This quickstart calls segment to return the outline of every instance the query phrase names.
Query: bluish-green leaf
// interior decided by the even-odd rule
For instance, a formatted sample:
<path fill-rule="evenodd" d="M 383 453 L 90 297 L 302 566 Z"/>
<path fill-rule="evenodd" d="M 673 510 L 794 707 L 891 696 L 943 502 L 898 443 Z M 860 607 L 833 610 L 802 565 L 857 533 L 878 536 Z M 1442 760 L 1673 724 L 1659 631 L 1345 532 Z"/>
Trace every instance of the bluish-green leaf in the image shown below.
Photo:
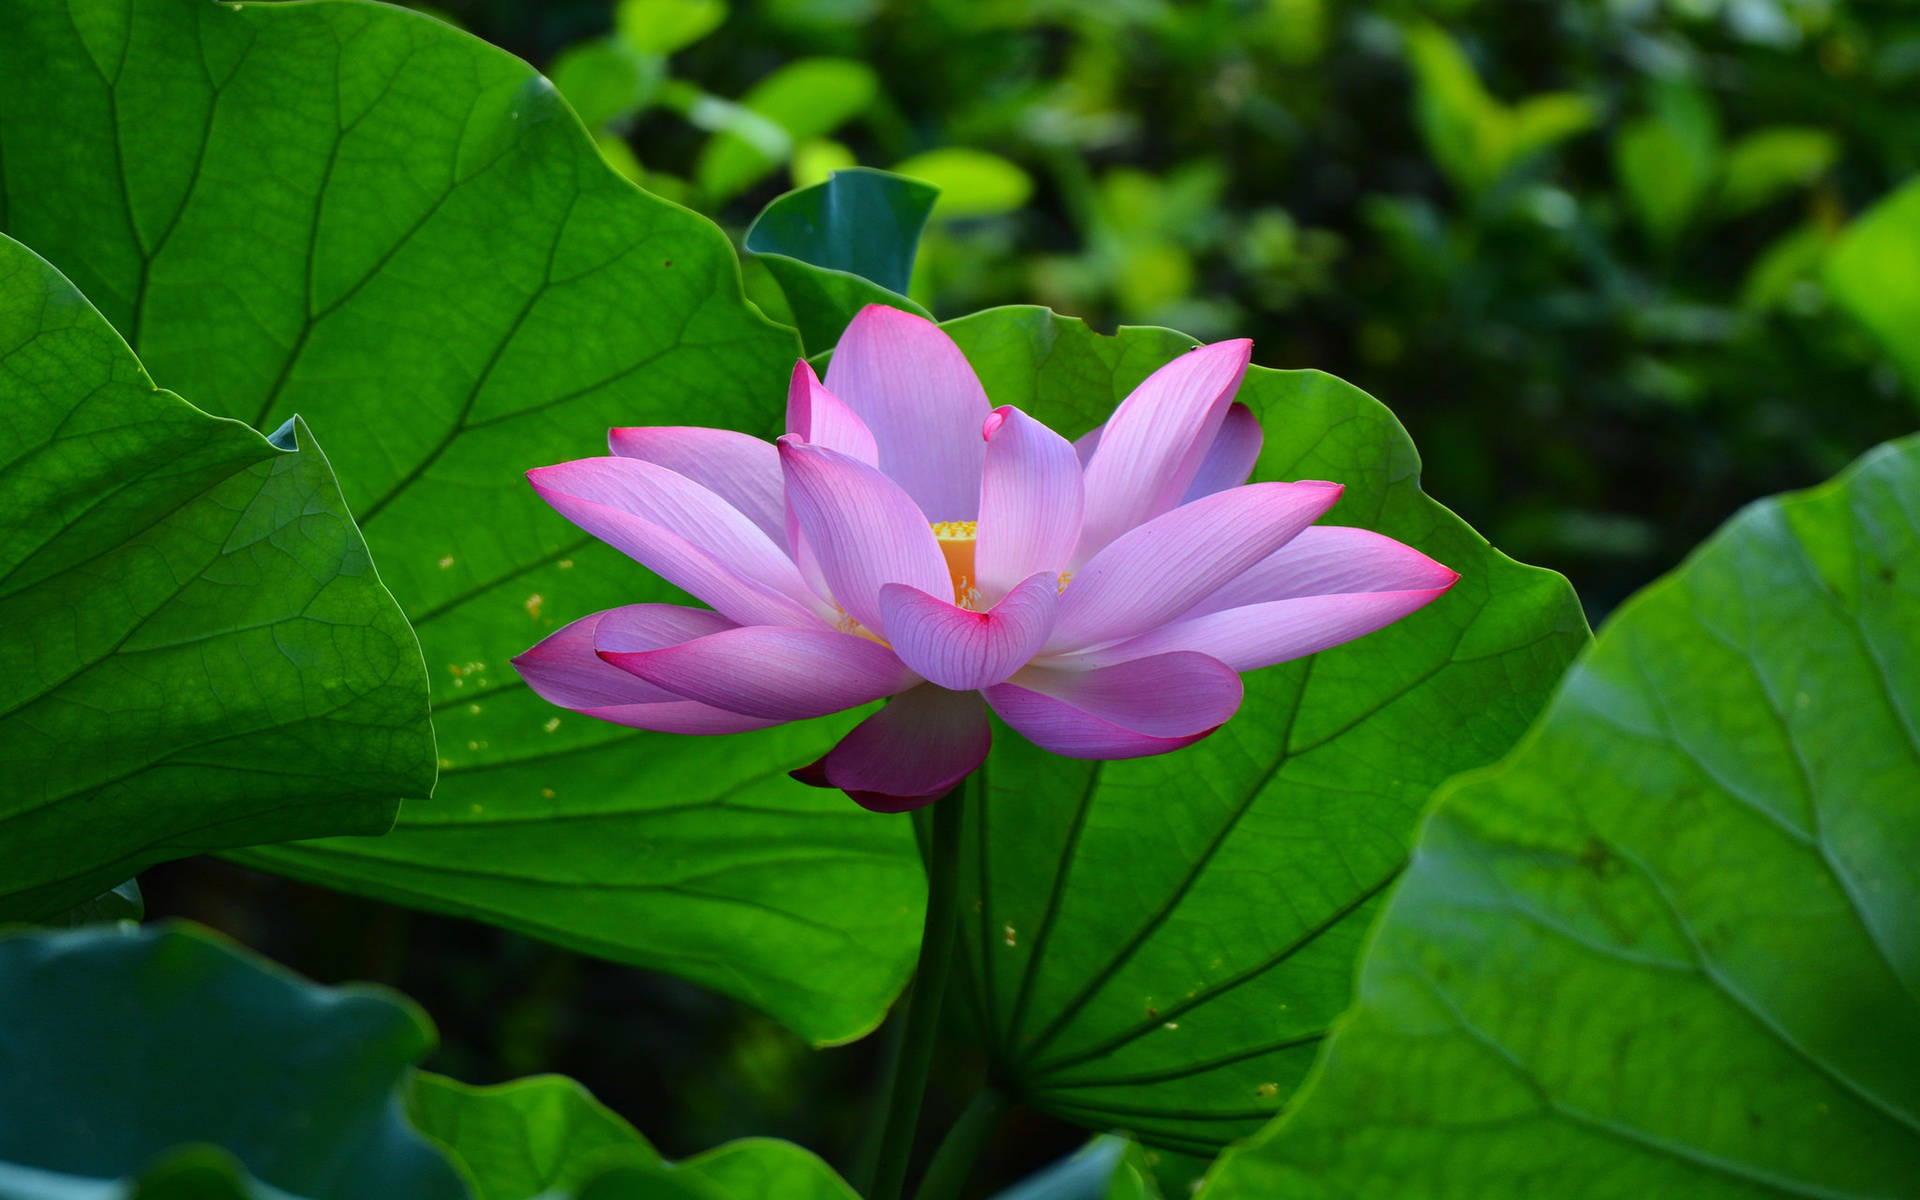
<path fill-rule="evenodd" d="M 1366 957 L 1358 997 L 1295 1111 L 1223 1161 L 1205 1189 L 1216 1200 L 1427 1198 L 1610 1200 L 1912 1197 L 1920 1176 L 1920 680 L 1920 437 L 1879 448 L 1827 486 L 1750 506 L 1673 572 L 1623 605 L 1523 742 L 1499 765 L 1443 787 Z"/>
<path fill-rule="evenodd" d="M 919 239 L 938 194 L 934 187 L 902 176 L 861 168 L 835 171 L 827 181 L 784 194 L 764 209 L 745 236 L 745 248 L 763 259 L 787 297 L 808 353 L 831 349 L 852 317 L 865 305 L 877 303 L 928 315 L 905 296 Z"/>
<path fill-rule="evenodd" d="M 719 740 L 648 735 L 553 709 L 517 681 L 507 660 L 568 620 L 620 604 L 677 598 L 659 580 L 550 512 L 526 487 L 527 468 L 604 453 L 608 426 L 687 423 L 774 433 L 798 343 L 744 302 L 733 247 L 711 222 L 637 190 L 608 168 L 550 85 L 524 63 L 425 16 L 367 3 L 216 5 L 190 0 L 0 4 L 0 124 L 5 140 L 0 224 L 69 272 L 137 348 L 155 378 L 211 410 L 271 428 L 298 410 L 320 430 L 384 577 L 418 632 L 431 679 L 443 778 L 432 802 L 409 805 L 388 838 L 325 841 L 246 856 L 248 862 L 396 901 L 486 919 L 606 956 L 675 972 L 755 1003 L 813 1041 L 848 1039 L 873 1027 L 910 969 L 924 884 L 906 828 L 786 779 L 785 771 L 820 754 L 844 722 Z"/>
<path fill-rule="evenodd" d="M 266 1184 L 311 1200 L 463 1200 L 468 1193 L 448 1161 L 405 1125 L 396 1091 L 404 1072 L 432 1046 L 432 1028 L 417 1010 L 394 995 L 367 988 L 322 988 L 288 976 L 197 926 L 167 925 L 128 930 L 107 927 L 0 937 L 0 1165 L 0 1193 L 56 1200 L 129 1196 L 143 1200 L 206 1195 L 210 1179 L 244 1188 L 244 1181 L 202 1152 L 178 1157 L 182 1147 L 218 1146 Z M 122 1182 L 150 1172 L 132 1191 Z M 30 1172 L 51 1189 L 34 1192 Z"/>
<path fill-rule="evenodd" d="M 412 633 L 375 572 L 326 461 L 304 430 L 283 450 L 241 423 L 212 417 L 153 385 L 125 343 L 57 271 L 18 243 L 0 236 L 0 588 L 0 839 L 0 919 L 43 919 L 85 902 L 151 863 L 204 851 L 334 833 L 382 833 L 403 796 L 425 797 L 434 784 L 434 759 L 424 668 Z"/>

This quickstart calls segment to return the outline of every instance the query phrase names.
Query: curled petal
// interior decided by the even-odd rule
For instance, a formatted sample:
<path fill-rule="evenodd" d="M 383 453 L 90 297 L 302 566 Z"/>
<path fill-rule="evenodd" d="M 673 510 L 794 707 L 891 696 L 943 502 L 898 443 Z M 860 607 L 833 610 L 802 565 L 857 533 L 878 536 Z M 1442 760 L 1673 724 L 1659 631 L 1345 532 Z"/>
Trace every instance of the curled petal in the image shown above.
<path fill-rule="evenodd" d="M 1069 757 L 1102 759 L 1140 757 L 1174 750 L 1198 740 L 1232 717 L 1244 694 L 1238 674 L 1221 662 L 1197 653 L 1171 653 L 1085 670 L 1035 665 L 985 692 L 988 701 L 1003 720 L 1041 748 Z"/>
<path fill-rule="evenodd" d="M 527 472 L 534 489 L 563 516 L 740 624 L 817 624 L 817 604 L 791 560 L 758 526 L 712 491 L 665 467 L 639 459 L 613 457 L 579 460 Z"/>
<path fill-rule="evenodd" d="M 878 466 L 878 453 L 874 436 L 858 415 L 822 385 L 810 364 L 799 359 L 791 375 L 786 417 L 787 432 L 805 442 L 838 451 L 871 466 Z"/>
<path fill-rule="evenodd" d="M 841 336 L 829 365 L 825 386 L 865 422 L 877 443 L 879 468 L 906 489 L 930 521 L 976 520 L 984 446 L 978 434 L 991 407 L 976 375 L 950 337 L 923 317 L 871 304 L 859 312 Z"/>
<path fill-rule="evenodd" d="M 1229 406 L 1219 432 L 1203 458 L 1199 468 L 1182 501 L 1186 503 L 1203 496 L 1245 484 L 1255 467 L 1263 444 L 1263 429 L 1248 405 L 1236 402 Z"/>
<path fill-rule="evenodd" d="M 900 812 L 922 807 L 949 792 L 984 761 L 991 746 L 991 726 L 979 693 L 952 691 L 928 684 L 898 695 L 844 737 L 827 755 L 809 767 L 793 772 L 795 778 L 814 786 L 839 788 L 864 807 L 879 812 Z"/>
<path fill-rule="evenodd" d="M 1182 506 L 1122 535 L 1077 573 L 1063 594 L 1048 652 L 1066 652 L 1138 635 L 1184 612 L 1303 531 L 1338 499 L 1341 489 L 1336 483 L 1256 483 L 1207 496 Z"/>
<path fill-rule="evenodd" d="M 1389 537 L 1368 530 L 1338 526 L 1317 526 L 1307 529 L 1183 614 L 1187 618 L 1234 607 L 1311 596 L 1347 595 L 1376 592 L 1420 592 L 1447 589 L 1458 577 L 1456 573 L 1416 550 Z"/>
<path fill-rule="evenodd" d="M 754 523 L 778 544 L 783 538 L 783 483 L 776 450 L 772 443 L 734 431 L 701 427 L 623 427 L 609 430 L 609 447 L 615 456 L 649 461 L 682 475 L 719 496 Z"/>
<path fill-rule="evenodd" d="M 1081 470 L 1071 445 L 1058 434 L 1010 405 L 995 410 L 987 423 L 987 446 L 981 486 L 980 514 L 975 547 L 976 581 L 983 601 L 991 605 L 1034 572 L 1061 572 L 1079 539 L 1083 505 Z"/>
<path fill-rule="evenodd" d="M 511 661 L 533 691 L 548 701 L 591 717 L 637 728 L 680 734 L 724 734 L 764 728 L 776 722 L 685 700 L 602 661 L 595 652 L 596 640 L 606 628 L 623 628 L 635 641 L 649 633 L 663 645 L 732 627 L 732 623 L 712 612 L 651 603 L 592 614 L 560 629 Z"/>
<path fill-rule="evenodd" d="M 1081 541 L 1072 566 L 1085 562 L 1123 533 L 1175 507 L 1185 495 L 1222 424 L 1229 404 L 1250 362 L 1251 342 L 1241 339 L 1199 347 L 1165 364 L 1121 402 L 1105 425 L 1086 467 L 1086 509 Z"/>
<path fill-rule="evenodd" d="M 905 689 L 919 682 L 889 649 L 867 639 L 823 629 L 754 626 L 729 629 L 664 648 L 633 651 L 599 649 L 603 660 L 677 697 L 772 721 L 793 721 L 842 711 Z"/>
<path fill-rule="evenodd" d="M 881 606 L 888 638 L 901 661 L 932 683 L 954 690 L 974 690 L 1002 682 L 1028 662 L 1043 645 L 1051 628 L 1057 599 L 1057 576 L 1040 572 L 1021 582 L 988 612 L 973 612 L 904 584 L 889 584 L 881 589 Z"/>
<path fill-rule="evenodd" d="M 884 631 L 879 590 L 889 583 L 903 583 L 935 596 L 953 591 L 952 577 L 929 523 L 909 495 L 879 470 L 834 451 L 782 438 L 779 444 L 788 497 L 798 535 L 817 562 L 822 579 L 845 612 L 872 631 Z"/>

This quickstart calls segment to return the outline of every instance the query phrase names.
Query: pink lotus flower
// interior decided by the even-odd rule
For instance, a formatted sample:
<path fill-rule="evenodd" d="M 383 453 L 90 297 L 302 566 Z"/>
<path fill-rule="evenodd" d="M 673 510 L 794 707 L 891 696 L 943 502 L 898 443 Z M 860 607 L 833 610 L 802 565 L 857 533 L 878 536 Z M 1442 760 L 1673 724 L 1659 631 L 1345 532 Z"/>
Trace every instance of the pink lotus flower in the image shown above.
<path fill-rule="evenodd" d="M 1318 481 L 1247 483 L 1262 437 L 1251 411 L 1231 401 L 1251 357 L 1245 339 L 1202 346 L 1162 366 L 1077 446 L 1011 405 L 994 408 L 956 344 L 931 322 L 874 305 L 858 314 L 836 347 L 824 387 L 804 360 L 793 370 L 785 434 L 776 446 L 736 432 L 696 427 L 615 428 L 611 455 L 531 470 L 533 488 L 564 516 L 712 607 L 636 603 L 576 620 L 513 661 L 527 682 L 548 701 L 594 717 L 649 730 L 708 735 L 753 730 L 891 698 L 798 777 L 884 812 L 920 807 L 947 792 L 984 761 L 992 737 L 987 708 L 1040 747 L 1068 757 L 1114 759 L 1165 753 L 1202 739 L 1232 716 L 1243 698 L 1239 673 L 1316 652 L 1374 631 L 1441 596 L 1458 575 L 1405 545 L 1363 529 L 1312 526 L 1340 497 L 1340 485 Z"/>

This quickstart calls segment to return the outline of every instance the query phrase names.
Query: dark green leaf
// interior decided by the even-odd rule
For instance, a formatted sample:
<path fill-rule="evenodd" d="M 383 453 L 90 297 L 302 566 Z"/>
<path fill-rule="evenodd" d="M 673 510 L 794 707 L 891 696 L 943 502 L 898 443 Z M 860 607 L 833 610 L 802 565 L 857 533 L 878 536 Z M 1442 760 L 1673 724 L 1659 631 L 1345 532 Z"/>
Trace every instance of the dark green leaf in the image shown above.
<path fill-rule="evenodd" d="M 186 1145 L 218 1145 L 262 1181 L 313 1200 L 460 1200 L 468 1193 L 447 1161 L 405 1126 L 395 1092 L 403 1073 L 432 1046 L 432 1028 L 413 1006 L 385 992 L 362 988 L 323 988 L 292 978 L 196 926 L 166 925 L 125 931 L 105 927 L 0 938 L 0 1104 L 0 1190 L 15 1185 L 29 1172 L 68 1177 L 57 1182 L 102 1198 L 124 1194 L 115 1181 L 140 1174 Z M 236 1174 L 199 1151 L 154 1168 L 135 1195 L 152 1200 L 208 1194 L 190 1186 L 195 1178 Z M 20 1189 L 23 1196 L 90 1195 Z"/>
<path fill-rule="evenodd" d="M 869 169 L 855 168 L 835 171 L 827 181 L 781 195 L 760 214 L 745 237 L 745 249 L 761 257 L 785 293 L 798 322 L 804 345 L 809 354 L 831 349 L 852 317 L 867 304 L 877 303 L 929 315 L 905 296 L 919 239 L 938 194 L 937 189 L 914 180 Z"/>
<path fill-rule="evenodd" d="M 406 1111 L 413 1125 L 448 1152 L 465 1170 L 476 1186 L 478 1200 L 524 1200 L 546 1190 L 574 1188 L 613 1162 L 653 1165 L 661 1160 L 649 1143 L 620 1117 L 603 1106 L 577 1082 L 560 1076 L 537 1076 L 491 1087 L 474 1087 L 442 1076 L 417 1072 L 406 1093 Z"/>
<path fill-rule="evenodd" d="M 1827 256 L 1826 281 L 1835 298 L 1874 333 L 1902 373 L 1911 397 L 1920 402 L 1920 330 L 1920 273 L 1911 268 L 1920 258 L 1920 181 L 1915 181 L 1887 196 L 1849 225 Z"/>
<path fill-rule="evenodd" d="M 1124 1127 L 1150 1143 L 1205 1154 L 1260 1127 L 1301 1079 L 1331 1021 L 1348 1003 L 1352 963 L 1379 898 L 1401 868 L 1421 804 L 1447 775 L 1495 760 L 1525 729 L 1587 633 L 1578 604 L 1563 578 L 1509 561 L 1418 488 L 1419 458 L 1392 414 L 1361 391 L 1319 372 L 1251 370 L 1240 392 L 1267 430 L 1257 479 L 1337 479 L 1348 486 L 1329 523 L 1368 526 L 1410 543 L 1464 575 L 1452 592 L 1425 610 L 1361 642 L 1248 676 L 1242 711 L 1213 737 L 1173 756 L 1102 764 L 1052 758 L 1002 728 L 987 766 L 990 801 L 971 831 L 961 899 L 968 974 L 953 1002 L 979 1015 L 1000 1075 L 1033 1105 L 1096 1129 Z M 1144 376 L 1192 343 L 1165 330 L 1127 329 L 1111 339 L 1039 309 L 998 309 L 949 324 L 997 404 L 1016 404 L 1071 436 L 1097 424 Z"/>
<path fill-rule="evenodd" d="M 280 449 L 243 424 L 210 416 L 152 385 L 123 341 L 54 268 L 15 242 L 0 236 L 0 512 L 0 739 L 0 919 L 41 919 L 82 903 L 155 861 L 227 847 L 333 833 L 381 833 L 403 795 L 425 796 L 434 784 L 434 753 L 421 655 L 394 601 L 379 581 L 325 459 L 303 430 L 300 450 Z"/>
<path fill-rule="evenodd" d="M 128 879 L 123 883 L 49 919 L 44 924 L 60 927 L 78 927 L 83 925 L 126 920 L 139 921 L 145 917 L 145 904 L 137 879 Z"/>
<path fill-rule="evenodd" d="M 784 778 L 824 749 L 833 727 L 793 728 L 722 741 L 647 735 L 554 710 L 515 680 L 507 659 L 565 621 L 619 604 L 672 598 L 659 580 L 549 512 L 526 488 L 525 468 L 602 453 L 609 425 L 699 424 L 773 432 L 798 344 L 744 303 L 733 248 L 710 222 L 642 193 L 608 169 L 550 86 L 525 64 L 431 19 L 380 4 L 212 5 L 193 0 L 76 0 L 0 5 L 0 125 L 5 128 L 4 225 L 89 287 L 159 380 L 215 411 L 272 426 L 297 409 L 327 430 L 343 488 L 389 583 L 418 632 L 432 681 L 443 776 L 432 803 L 410 804 L 387 839 L 320 842 L 246 857 L 249 862 L 389 899 L 490 920 L 591 952 L 675 972 L 753 1002 L 815 1042 L 851 1038 L 873 1027 L 910 968 L 924 883 L 906 828 Z"/>
<path fill-rule="evenodd" d="M 1607 1198 L 1903 1197 L 1920 1177 L 1920 700 L 1920 437 L 1878 449 L 1829 485 L 1747 508 L 1683 564 L 1622 607 L 1524 741 L 1502 764 L 1444 787 L 1365 959 L 1358 997 L 1296 1112 L 1223 1161 L 1205 1190 L 1208 1197 Z"/>

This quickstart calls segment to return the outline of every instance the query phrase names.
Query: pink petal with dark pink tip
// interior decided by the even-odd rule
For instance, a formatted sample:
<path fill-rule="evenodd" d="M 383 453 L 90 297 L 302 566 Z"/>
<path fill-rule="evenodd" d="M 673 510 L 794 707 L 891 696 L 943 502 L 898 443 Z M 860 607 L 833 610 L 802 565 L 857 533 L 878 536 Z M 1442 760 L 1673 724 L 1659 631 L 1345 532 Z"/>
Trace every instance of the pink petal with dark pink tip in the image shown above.
<path fill-rule="evenodd" d="M 901 661 L 932 683 L 952 690 L 975 690 L 1003 681 L 1028 662 L 1047 639 L 1057 602 L 1057 577 L 1042 572 L 1022 581 L 988 612 L 973 612 L 904 584 L 889 584 L 881 589 L 881 607 L 887 635 Z"/>
<path fill-rule="evenodd" d="M 1171 653 L 1085 671 L 1033 665 L 1003 684 L 985 690 L 986 698 L 1002 719 L 1044 750 L 1075 758 L 1129 758 L 1166 752 L 1201 739 L 1232 716 L 1243 698 L 1239 676 L 1224 664 L 1200 654 Z"/>
<path fill-rule="evenodd" d="M 1083 505 L 1082 473 L 1070 443 L 1046 426 L 1011 406 L 996 409 L 989 420 L 975 551 L 975 580 L 983 604 L 992 604 L 1035 572 L 1062 572 L 1079 538 Z"/>
<path fill-rule="evenodd" d="M 829 365 L 825 386 L 863 420 L 877 443 L 879 468 L 905 488 L 931 522 L 963 521 L 977 518 L 981 469 L 985 448 L 978 434 L 991 408 L 978 378 L 952 339 L 935 325 L 915 315 L 872 304 L 860 311 L 842 334 Z"/>
<path fill-rule="evenodd" d="M 613 455 L 651 462 L 675 472 L 712 491 L 754 523 L 777 543 L 783 540 L 784 486 L 776 451 L 772 443 L 734 431 L 701 427 L 624 427 L 609 430 L 609 445 Z"/>
<path fill-rule="evenodd" d="M 741 624 L 819 624 L 818 605 L 790 559 L 758 526 L 716 494 L 670 469 L 639 459 L 612 457 L 580 460 L 527 472 L 536 492 L 570 521 Z"/>
<path fill-rule="evenodd" d="M 1086 509 L 1081 541 L 1070 567 L 1076 568 L 1125 532 L 1175 507 L 1186 493 L 1224 421 L 1226 411 L 1250 361 L 1251 342 L 1242 339 L 1199 347 L 1165 364 L 1122 401 L 1104 427 L 1085 469 Z"/>
<path fill-rule="evenodd" d="M 1334 504 L 1342 491 L 1337 484 L 1314 483 L 1256 483 L 1199 498 L 1122 535 L 1073 576 L 1063 595 L 1046 651 L 1059 654 L 1138 635 L 1183 613 L 1297 535 Z"/>
<path fill-rule="evenodd" d="M 928 684 L 898 695 L 850 732 L 821 760 L 792 774 L 810 785 L 839 788 L 865 808 L 881 812 L 899 812 L 920 808 L 948 793 L 984 761 L 991 746 L 991 725 L 978 692 L 950 691 Z"/>
<path fill-rule="evenodd" d="M 954 586 L 943 555 L 925 516 L 903 489 L 876 469 L 837 452 L 797 442 L 786 436 L 779 443 L 790 508 L 799 533 L 837 603 L 860 624 L 876 632 L 884 632 L 879 591 L 889 583 L 903 583 L 932 595 L 951 594 Z"/>
<path fill-rule="evenodd" d="M 1191 617 L 1225 609 L 1298 597 L 1383 592 L 1423 592 L 1449 588 L 1458 574 L 1424 554 L 1389 537 L 1368 530 L 1338 526 L 1317 526 L 1307 529 L 1236 578 L 1204 598 L 1183 616 Z"/>
<path fill-rule="evenodd" d="M 1219 432 L 1202 460 L 1197 473 L 1182 499 L 1183 503 L 1246 483 L 1256 465 L 1263 443 L 1263 431 L 1257 418 L 1245 404 L 1236 402 L 1229 406 Z"/>
<path fill-rule="evenodd" d="M 779 721 L 800 720 L 846 710 L 913 686 L 919 681 L 890 650 L 870 640 L 829 630 L 757 626 L 726 630 L 664 648 L 630 652 L 599 650 L 603 660 L 679 697 L 749 715 Z"/>
<path fill-rule="evenodd" d="M 786 417 L 787 432 L 805 442 L 838 451 L 869 465 L 878 465 L 878 451 L 873 433 L 853 410 L 821 384 L 812 367 L 804 360 L 798 360 L 791 375 Z"/>
<path fill-rule="evenodd" d="M 533 691 L 550 702 L 600 720 L 660 732 L 703 735 L 732 733 L 764 728 L 778 722 L 748 716 L 683 699 L 602 661 L 595 652 L 595 638 L 610 625 L 651 630 L 663 644 L 732 627 L 732 623 L 714 613 L 668 605 L 639 605 L 593 614 L 565 626 L 511 661 Z"/>

